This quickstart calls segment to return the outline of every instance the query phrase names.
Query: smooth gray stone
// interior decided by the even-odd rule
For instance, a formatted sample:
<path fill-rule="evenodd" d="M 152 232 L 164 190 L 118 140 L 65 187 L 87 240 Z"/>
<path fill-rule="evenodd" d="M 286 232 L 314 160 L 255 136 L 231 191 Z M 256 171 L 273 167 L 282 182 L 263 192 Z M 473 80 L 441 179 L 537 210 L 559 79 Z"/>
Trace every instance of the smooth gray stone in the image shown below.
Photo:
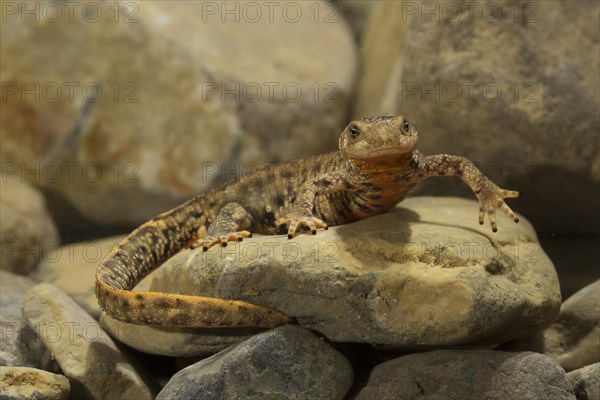
<path fill-rule="evenodd" d="M 239 344 L 181 370 L 174 376 L 158 395 L 157 400 L 196 399 L 211 400 L 224 399 L 231 400 L 238 399 L 243 400 L 326 399 L 330 400 L 343 399 L 352 384 L 353 372 L 348 360 L 319 338 L 306 329 L 295 326 L 284 326 L 257 335 Z"/>

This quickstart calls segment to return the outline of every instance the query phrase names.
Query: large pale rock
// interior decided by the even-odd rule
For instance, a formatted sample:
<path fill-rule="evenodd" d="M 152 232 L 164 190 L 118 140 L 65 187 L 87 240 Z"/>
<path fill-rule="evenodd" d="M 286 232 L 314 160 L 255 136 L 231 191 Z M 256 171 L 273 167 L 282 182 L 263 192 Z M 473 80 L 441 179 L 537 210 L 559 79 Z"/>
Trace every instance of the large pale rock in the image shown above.
<path fill-rule="evenodd" d="M 37 284 L 33 280 L 0 270 L 0 366 L 28 367 L 53 371 L 57 371 L 58 367 L 45 346 L 34 330 L 25 324 L 21 312 L 22 300 L 26 292 Z"/>
<path fill-rule="evenodd" d="M 569 371 L 583 367 L 590 364 L 600 362 L 600 280 L 587 286 L 569 298 L 562 304 L 559 315 L 555 323 L 544 332 L 544 341 L 545 353 L 557 359 L 565 370 Z"/>
<path fill-rule="evenodd" d="M 246 341 L 183 369 L 174 375 L 158 396 L 157 400 L 191 399 L 238 399 L 251 400 L 318 399 L 343 399 L 352 384 L 353 374 L 350 362 L 319 338 L 306 329 L 294 326 L 281 327 L 255 336 Z"/>
<path fill-rule="evenodd" d="M 52 284 L 42 283 L 29 290 L 25 296 L 22 309 L 23 315 L 30 327 L 37 326 L 41 333 L 40 337 L 56 359 L 65 375 L 69 378 L 73 395 L 79 399 L 115 399 L 120 398 L 153 399 L 153 395 L 138 373 L 96 321 L 63 292 Z"/>
<path fill-rule="evenodd" d="M 506 400 L 539 399 L 566 400 L 576 400 L 565 372 L 557 362 L 546 356 L 531 352 L 513 353 L 494 351 L 456 351 L 438 350 L 420 354 L 413 354 L 397 358 L 378 365 L 372 372 L 366 385 L 356 397 L 356 400 L 389 400 L 422 398 L 429 399 L 461 400 L 466 399 Z"/>
<path fill-rule="evenodd" d="M 0 366 L 0 398 L 4 400 L 27 400 L 31 399 L 40 400 L 65 400 L 69 398 L 70 388 L 69 380 L 64 376 L 33 368 L 21 367 L 8 367 Z"/>
<path fill-rule="evenodd" d="M 577 400 L 587 400 L 600 399 L 600 363 L 596 363 L 570 372 L 567 375 L 571 383 L 577 398 Z"/>
<path fill-rule="evenodd" d="M 62 194 L 86 216 L 102 224 L 139 224 L 188 197 L 269 162 L 317 153 L 335 148 L 338 134 L 346 123 L 347 107 L 356 68 L 355 46 L 349 29 L 342 18 L 336 23 L 326 23 L 322 17 L 327 1 L 266 4 L 259 2 L 140 2 L 65 4 L 39 2 L 39 16 L 22 17 L 26 3 L 13 3 L 1 27 L 2 40 L 1 57 L 3 98 L 2 147 L 1 154 L 7 165 L 38 170 L 36 182 Z M 62 9 L 62 18 L 53 21 L 55 8 Z M 56 57 L 55 49 L 60 47 L 63 57 Z M 321 12 L 315 23 L 315 9 Z"/>
<path fill-rule="evenodd" d="M 121 235 L 92 241 L 72 244 L 54 248 L 41 262 L 31 278 L 39 282 L 52 283 L 63 291 L 88 313 L 95 318 L 99 318 L 101 311 L 95 293 L 95 274 L 99 263 L 107 253 L 125 237 Z"/>
<path fill-rule="evenodd" d="M 600 156 L 597 139 L 600 128 L 600 77 L 600 34 L 597 27 L 600 16 L 600 2 L 531 1 L 522 3 L 488 0 L 482 2 L 452 1 L 380 1 L 374 9 L 363 47 L 363 73 L 359 87 L 355 116 L 382 114 L 405 114 L 414 122 L 420 133 L 420 149 L 426 153 L 447 153 L 463 155 L 480 164 L 488 175 L 502 186 L 520 190 L 524 195 L 514 203 L 534 224 L 540 232 L 554 231 L 575 234 L 597 234 L 598 218 L 590 218 L 592 210 L 598 211 L 597 200 L 600 196 Z M 435 180 L 419 189 L 424 193 L 459 193 L 460 187 L 447 185 Z M 578 193 L 576 200 L 564 193 Z"/>
<path fill-rule="evenodd" d="M 494 234 L 488 225 L 480 226 L 477 222 L 477 202 L 454 198 L 409 198 L 398 207 L 380 216 L 319 232 L 316 236 L 302 234 L 291 241 L 284 236 L 257 236 L 239 243 L 203 251 L 185 251 L 176 256 L 157 271 L 150 290 L 242 300 L 278 309 L 297 318 L 301 325 L 320 332 L 331 340 L 386 344 L 407 348 L 469 344 L 490 345 L 539 332 L 554 322 L 560 306 L 559 286 L 553 266 L 539 245 L 531 225 L 523 218 L 518 225 L 499 215 L 499 231 Z"/>
<path fill-rule="evenodd" d="M 53 220 L 48 211 L 43 197 L 38 191 L 23 181 L 13 176 L 0 175 L 0 218 L 2 222 L 0 226 L 0 242 L 1 248 L 0 269 L 7 270 L 23 275 L 29 274 L 37 265 L 47 252 L 59 246 L 59 236 Z"/>

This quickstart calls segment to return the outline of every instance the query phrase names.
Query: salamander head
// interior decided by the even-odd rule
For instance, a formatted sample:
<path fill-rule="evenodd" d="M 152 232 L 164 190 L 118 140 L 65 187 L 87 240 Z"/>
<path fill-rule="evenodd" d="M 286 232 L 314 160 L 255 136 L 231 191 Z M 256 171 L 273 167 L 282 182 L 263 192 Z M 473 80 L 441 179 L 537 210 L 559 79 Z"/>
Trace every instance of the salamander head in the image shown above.
<path fill-rule="evenodd" d="M 382 117 L 371 117 L 353 121 L 342 132 L 339 139 L 339 148 L 349 159 L 367 162 L 381 162 L 392 163 L 396 160 L 403 160 L 416 149 L 418 134 L 416 128 L 403 116 L 384 116 Z"/>

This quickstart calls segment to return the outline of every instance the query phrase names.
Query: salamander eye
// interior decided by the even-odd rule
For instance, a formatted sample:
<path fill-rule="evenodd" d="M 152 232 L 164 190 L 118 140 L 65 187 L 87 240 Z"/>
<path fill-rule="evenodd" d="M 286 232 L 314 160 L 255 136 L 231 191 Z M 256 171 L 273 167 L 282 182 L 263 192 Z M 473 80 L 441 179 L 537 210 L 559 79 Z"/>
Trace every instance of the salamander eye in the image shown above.
<path fill-rule="evenodd" d="M 410 125 L 408 120 L 404 120 L 402 124 L 402 129 L 406 132 L 410 131 L 409 130 Z"/>
<path fill-rule="evenodd" d="M 355 138 L 359 136 L 360 132 L 360 130 L 355 126 L 351 126 L 349 129 L 349 133 L 352 138 Z"/>

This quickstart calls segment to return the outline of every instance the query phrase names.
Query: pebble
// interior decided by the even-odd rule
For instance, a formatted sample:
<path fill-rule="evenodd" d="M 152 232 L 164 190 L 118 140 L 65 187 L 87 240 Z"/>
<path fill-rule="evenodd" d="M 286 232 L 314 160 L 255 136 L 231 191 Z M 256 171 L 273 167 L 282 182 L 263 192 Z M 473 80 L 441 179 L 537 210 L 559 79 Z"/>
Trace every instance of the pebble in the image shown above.
<path fill-rule="evenodd" d="M 69 380 L 64 376 L 33 368 L 23 367 L 10 367 L 0 366 L 0 399 L 5 400 L 65 400 L 69 398 L 70 388 Z"/>

